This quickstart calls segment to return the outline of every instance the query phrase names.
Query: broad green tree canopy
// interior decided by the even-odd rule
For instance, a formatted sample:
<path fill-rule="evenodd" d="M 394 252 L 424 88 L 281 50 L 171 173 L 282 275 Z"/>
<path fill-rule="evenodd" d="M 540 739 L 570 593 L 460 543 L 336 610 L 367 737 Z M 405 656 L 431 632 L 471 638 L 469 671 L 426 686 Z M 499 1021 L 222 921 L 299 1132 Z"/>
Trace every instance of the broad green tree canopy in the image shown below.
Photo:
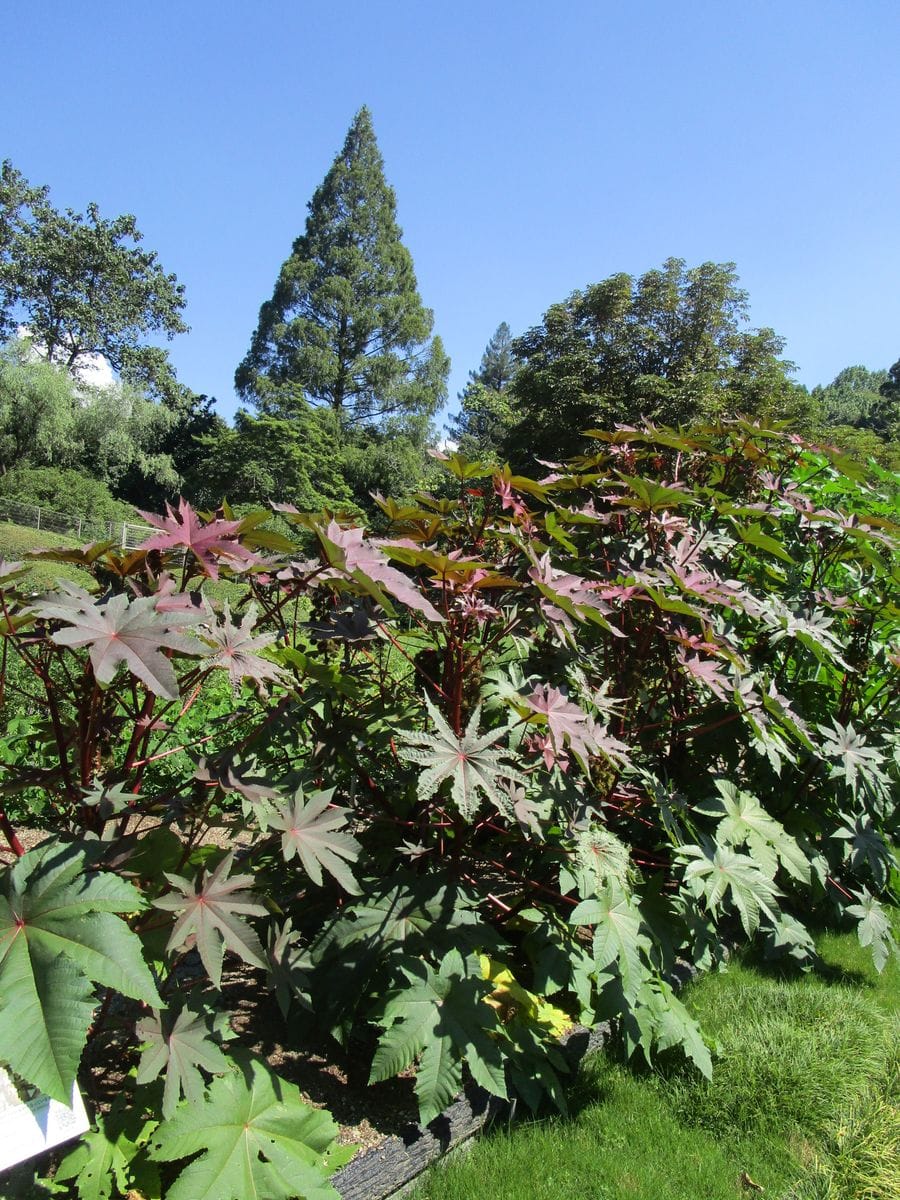
<path fill-rule="evenodd" d="M 705 263 L 690 269 L 682 259 L 673 258 L 638 278 L 618 273 L 548 308 L 542 323 L 513 342 L 512 350 L 522 363 L 511 385 L 519 421 L 510 436 L 509 451 L 515 457 L 528 460 L 537 446 L 540 457 L 563 456 L 583 449 L 582 431 L 592 427 L 610 428 L 617 423 L 635 424 L 643 418 L 676 426 L 725 412 L 755 413 L 787 406 L 792 386 L 788 378 L 792 365 L 780 357 L 784 342 L 769 329 L 746 329 L 748 298 L 739 285 L 733 264 Z"/>
<path fill-rule="evenodd" d="M 142 249 L 135 217 L 127 214 L 111 219 L 102 218 L 96 204 L 89 204 L 86 214 L 56 210 L 48 199 L 48 189 L 32 187 L 8 160 L 0 166 L 0 334 L 7 336 L 23 323 L 49 360 L 76 371 L 91 355 L 102 354 L 123 378 L 155 394 L 164 395 L 174 386 L 174 374 L 164 350 L 147 342 L 160 333 L 169 338 L 187 329 L 181 315 L 185 305 L 184 290 L 174 275 L 164 272 L 155 252 Z"/>

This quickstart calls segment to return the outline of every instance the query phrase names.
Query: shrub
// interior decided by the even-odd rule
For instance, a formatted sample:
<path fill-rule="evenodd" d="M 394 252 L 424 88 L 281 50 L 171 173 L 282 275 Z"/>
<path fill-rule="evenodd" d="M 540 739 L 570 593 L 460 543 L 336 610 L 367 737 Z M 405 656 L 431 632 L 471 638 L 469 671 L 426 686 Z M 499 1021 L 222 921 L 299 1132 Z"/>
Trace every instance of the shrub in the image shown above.
<path fill-rule="evenodd" d="M 0 987 L 19 986 L 0 1014 L 0 1053 L 18 1073 L 59 1096 L 71 1085 L 94 1006 L 92 987 L 123 992 L 140 1011 L 103 1004 L 91 1036 L 118 1022 L 144 1050 L 122 1104 L 131 1112 L 153 1109 L 150 1138 L 133 1163 L 189 1158 L 197 1149 L 186 1099 L 202 1105 L 210 1124 L 243 1111 L 247 1087 L 279 1088 L 265 1066 L 229 1049 L 221 990 L 224 955 L 265 976 L 293 1030 L 322 1026 L 370 1063 L 373 1083 L 412 1068 L 422 1119 L 435 1117 L 469 1074 L 492 1093 L 564 1103 L 556 1038 L 565 1021 L 618 1019 L 629 1052 L 679 1047 L 707 1076 L 713 1064 L 701 1031 L 665 980 L 680 955 L 703 968 L 717 961 L 726 938 L 757 939 L 769 953 L 808 962 L 814 950 L 802 919 L 812 911 L 842 913 L 882 965 L 893 946 L 882 900 L 891 896 L 897 774 L 897 539 L 886 499 L 849 465 L 761 427 L 736 422 L 683 436 L 654 428 L 595 435 L 597 451 L 533 480 L 446 455 L 457 495 L 382 505 L 394 536 L 372 541 L 361 528 L 279 507 L 312 558 L 258 514 L 201 518 L 184 502 L 136 554 L 95 547 L 66 556 L 103 574 L 102 595 L 68 587 L 29 606 L 10 575 L 2 595 L 7 657 L 20 656 L 45 687 L 47 715 L 28 782 L 47 791 L 43 820 L 63 839 L 25 856 L 6 874 L 5 928 L 26 931 L 6 946 L 36 946 L 31 966 L 0 958 Z M 45 931 L 39 897 L 86 879 L 77 929 L 69 937 L 68 1004 L 58 1022 L 39 999 L 66 962 L 37 955 Z M 234 701 L 205 731 L 182 732 L 206 680 L 227 670 Z M 192 588 L 203 574 L 242 582 L 245 600 L 217 612 Z M 108 926 L 131 965 L 117 973 L 83 949 Z M 260 1172 L 278 1169 L 276 1152 L 254 1142 Z M 172 1200 L 188 1194 L 193 1163 L 170 1189 Z M 164 767 L 188 753 L 192 772 Z M 242 845 L 218 846 L 241 830 Z"/>

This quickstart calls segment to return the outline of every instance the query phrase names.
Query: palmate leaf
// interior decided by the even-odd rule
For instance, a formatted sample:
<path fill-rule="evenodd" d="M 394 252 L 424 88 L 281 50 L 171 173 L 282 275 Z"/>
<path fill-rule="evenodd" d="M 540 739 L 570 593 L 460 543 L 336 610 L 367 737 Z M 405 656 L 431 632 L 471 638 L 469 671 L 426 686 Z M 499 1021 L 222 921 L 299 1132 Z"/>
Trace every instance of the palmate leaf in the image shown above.
<path fill-rule="evenodd" d="M 362 846 L 351 835 L 341 831 L 347 822 L 349 810 L 331 805 L 334 789 L 313 792 L 306 796 L 300 786 L 289 803 L 276 805 L 276 811 L 268 820 L 273 828 L 282 830 L 282 852 L 286 863 L 297 854 L 307 874 L 320 887 L 323 882 L 323 868 L 333 876 L 345 890 L 353 894 L 360 894 L 360 888 L 346 863 L 357 861 Z"/>
<path fill-rule="evenodd" d="M 810 881 L 810 869 L 808 859 L 793 837 L 789 835 L 781 824 L 767 813 L 753 795 L 739 789 L 730 780 L 716 779 L 715 784 L 721 798 L 698 807 L 698 812 L 721 817 L 716 832 L 716 841 L 723 845 L 734 848 L 745 845 L 752 859 L 769 878 L 774 878 L 779 863 L 795 879 L 808 885 Z"/>
<path fill-rule="evenodd" d="M 163 1116 L 168 1119 L 175 1110 L 181 1094 L 191 1103 L 201 1101 L 206 1082 L 199 1068 L 212 1075 L 226 1072 L 231 1065 L 218 1044 L 228 1033 L 226 1014 L 200 1011 L 186 1005 L 177 1015 L 154 1010 L 151 1016 L 138 1021 L 136 1028 L 137 1038 L 146 1045 L 137 1069 L 136 1083 L 140 1085 L 147 1084 L 165 1072 L 165 1082 L 162 1105 Z"/>
<path fill-rule="evenodd" d="M 845 818 L 848 823 L 840 827 L 832 834 L 833 838 L 847 842 L 845 857 L 854 871 L 858 871 L 862 867 L 867 867 L 876 886 L 881 889 L 886 885 L 892 864 L 892 855 L 886 843 L 868 817 L 857 816 L 855 819 Z"/>
<path fill-rule="evenodd" d="M 423 962 L 405 970 L 411 986 L 390 997 L 379 1020 L 387 1026 L 379 1041 L 370 1076 L 370 1083 L 387 1079 L 419 1061 L 415 1082 L 422 1123 L 426 1123 L 436 1117 L 458 1093 L 462 1084 L 462 1062 L 464 1057 L 476 1082 L 495 1095 L 506 1098 L 507 1092 L 501 1045 L 489 1034 L 501 1031 L 496 1009 L 485 1002 L 493 986 L 483 979 L 478 958 L 464 959 L 457 949 L 446 953 L 437 972 Z"/>
<path fill-rule="evenodd" d="M 633 1004 L 648 973 L 642 959 L 642 953 L 650 947 L 649 938 L 642 931 L 643 919 L 634 897 L 626 893 L 616 881 L 610 879 L 599 898 L 583 900 L 569 915 L 569 924 L 593 926 L 593 944 L 594 966 L 598 972 L 613 964 L 617 967 L 626 1001 Z"/>
<path fill-rule="evenodd" d="M 853 794 L 857 795 L 861 782 L 880 795 L 889 787 L 889 780 L 881 768 L 885 758 L 882 752 L 868 744 L 864 735 L 857 732 L 850 721 L 845 727 L 835 720 L 832 727 L 819 724 L 818 728 L 823 737 L 820 747 L 822 757 L 834 759 L 837 764 L 831 768 L 831 778 L 842 778 Z"/>
<path fill-rule="evenodd" d="M 860 944 L 871 948 L 874 964 L 878 972 L 882 971 L 891 953 L 897 949 L 888 916 L 883 906 L 864 886 L 857 895 L 861 903 L 847 907 L 846 913 L 858 919 L 857 933 Z"/>
<path fill-rule="evenodd" d="M 481 711 L 480 706 L 476 707 L 462 736 L 457 737 L 442 715 L 426 695 L 424 699 L 437 733 L 433 735 L 421 731 L 399 730 L 397 736 L 407 743 L 397 749 L 402 759 L 420 764 L 426 768 L 420 775 L 418 783 L 418 797 L 424 802 L 430 799 L 444 780 L 451 780 L 451 794 L 461 816 L 466 820 L 472 820 L 479 806 L 479 793 L 512 820 L 516 819 L 508 790 L 500 786 L 500 780 L 516 783 L 525 783 L 526 779 L 511 763 L 504 761 L 503 752 L 489 748 L 508 732 L 503 728 L 478 737 L 477 731 Z"/>
<path fill-rule="evenodd" d="M 591 753 L 600 753 L 617 762 L 627 762 L 627 746 L 603 730 L 592 717 L 568 699 L 560 689 L 543 684 L 536 687 L 525 702 L 531 710 L 546 719 L 557 754 L 562 754 L 566 740 L 585 772 L 590 770 L 589 758 Z"/>
<path fill-rule="evenodd" d="M 302 1102 L 298 1088 L 275 1075 L 260 1061 L 245 1058 L 241 1071 L 214 1078 L 202 1101 L 182 1109 L 159 1126 L 150 1140 L 150 1159 L 171 1163 L 194 1156 L 167 1191 L 167 1200 L 293 1200 L 300 1195 L 306 1200 L 337 1200 L 337 1194 L 328 1182 L 328 1174 L 350 1158 L 356 1147 L 336 1147 L 337 1127 L 327 1114 Z"/>
<path fill-rule="evenodd" d="M 241 890 L 254 882 L 253 875 L 241 875 L 228 878 L 235 853 L 229 852 L 212 872 L 203 874 L 196 885 L 186 878 L 166 872 L 165 877 L 177 890 L 152 901 L 156 907 L 179 914 L 167 944 L 167 952 L 194 945 L 213 984 L 219 988 L 225 949 L 231 950 L 250 965 L 264 968 L 266 964 L 263 949 L 255 932 L 241 916 L 266 915 L 266 909 L 251 892 Z"/>
<path fill-rule="evenodd" d="M 121 662 L 155 694 L 174 701 L 179 695 L 178 682 L 170 660 L 162 652 L 165 648 L 182 654 L 195 655 L 204 653 L 203 643 L 183 634 L 184 627 L 200 619 L 202 614 L 182 612 L 163 612 L 156 608 L 156 597 L 141 597 L 130 601 L 123 592 L 104 602 L 99 602 L 84 589 L 63 581 L 58 592 L 34 605 L 31 611 L 41 618 L 64 622 L 67 627 L 55 631 L 50 638 L 59 645 L 78 647 L 90 646 L 90 659 L 97 681 L 106 684 L 113 679 L 118 666 Z"/>
<path fill-rule="evenodd" d="M 231 560 L 236 563 L 251 564 L 258 561 L 258 557 L 242 545 L 238 539 L 243 522 L 217 519 L 204 523 L 189 503 L 182 498 L 175 512 L 167 502 L 167 515 L 163 517 L 142 510 L 138 510 L 148 523 L 161 531 L 138 546 L 140 551 L 186 549 L 198 560 L 206 573 L 212 579 L 218 579 L 218 559 Z"/>
<path fill-rule="evenodd" d="M 88 1132 L 64 1158 L 54 1174 L 54 1181 L 75 1180 L 79 1200 L 109 1200 L 114 1195 L 157 1197 L 161 1191 L 158 1168 L 140 1153 L 159 1122 L 144 1115 L 144 1107 L 130 1103 L 132 1098 L 128 1092 L 120 1091 L 108 1113 L 96 1115 L 97 1128 Z"/>
<path fill-rule="evenodd" d="M 205 665 L 227 669 L 233 690 L 238 691 L 244 678 L 252 680 L 261 696 L 266 697 L 265 681 L 277 682 L 285 677 L 284 670 L 256 652 L 276 641 L 278 634 L 273 632 L 251 636 L 256 623 L 256 607 L 251 605 L 238 625 L 233 623 L 229 605 L 226 600 L 224 607 L 222 623 L 208 622 L 201 627 L 200 633 L 214 647 Z"/>
<path fill-rule="evenodd" d="M 335 521 L 331 521 L 325 531 L 321 535 L 330 559 L 335 567 L 345 571 L 358 582 L 372 581 L 376 586 L 374 599 L 382 601 L 381 588 L 409 607 L 420 612 L 430 621 L 443 623 L 444 619 L 414 582 L 390 564 L 389 560 L 376 545 L 364 538 L 363 530 L 359 528 L 342 529 Z"/>
<path fill-rule="evenodd" d="M 761 910 L 775 923 L 779 892 L 753 859 L 723 846 L 686 845 L 677 851 L 676 857 L 685 863 L 684 882 L 690 893 L 704 902 L 706 907 L 713 915 L 718 915 L 727 892 L 738 913 L 745 931 L 750 938 L 759 926 Z"/>
<path fill-rule="evenodd" d="M 0 1045 L 3 1057 L 18 1074 L 55 1099 L 67 1104 L 94 1006 L 92 982 L 152 1005 L 163 1006 L 143 957 L 139 939 L 115 913 L 135 912 L 144 907 L 144 900 L 132 885 L 112 874 L 86 871 L 88 850 L 83 846 L 48 842 L 20 858 L 0 881 Z"/>

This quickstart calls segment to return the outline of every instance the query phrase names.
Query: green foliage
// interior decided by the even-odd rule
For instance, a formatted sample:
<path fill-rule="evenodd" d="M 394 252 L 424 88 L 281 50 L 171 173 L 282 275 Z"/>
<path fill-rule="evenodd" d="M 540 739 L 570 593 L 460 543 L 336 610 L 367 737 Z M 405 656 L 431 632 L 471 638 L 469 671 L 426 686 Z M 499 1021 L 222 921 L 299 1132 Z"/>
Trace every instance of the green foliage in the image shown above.
<path fill-rule="evenodd" d="M 285 1200 L 300 1196 L 307 1200 L 334 1200 L 336 1193 L 327 1181 L 328 1168 L 333 1170 L 352 1155 L 352 1149 L 334 1147 L 336 1127 L 328 1115 L 303 1103 L 295 1086 L 269 1072 L 259 1061 L 241 1060 L 242 1073 L 235 1071 L 213 1080 L 201 1103 L 184 1108 L 157 1129 L 151 1140 L 150 1156 L 154 1161 L 170 1162 L 193 1158 L 167 1192 L 168 1200 L 242 1200 L 254 1196 Z"/>
<path fill-rule="evenodd" d="M 110 522 L 136 521 L 136 515 L 133 508 L 114 497 L 106 484 L 80 471 L 50 467 L 33 467 L 23 466 L 14 468 L 0 477 L 0 498 L 22 504 L 59 511 L 61 506 L 66 516 L 73 521 L 73 532 L 77 531 L 77 521 L 89 522 L 91 531 L 95 531 L 98 524 Z"/>
<path fill-rule="evenodd" d="M 542 324 L 513 341 L 512 351 L 521 364 L 511 385 L 517 422 L 508 436 L 505 453 L 519 464 L 566 456 L 584 449 L 583 429 L 648 420 L 680 426 L 722 415 L 740 414 L 783 419 L 793 404 L 793 387 L 787 378 L 792 366 L 779 357 L 784 343 L 770 329 L 746 330 L 747 294 L 738 287 L 733 264 L 705 263 L 692 269 L 676 258 L 636 279 L 619 273 L 547 309 Z"/>
<path fill-rule="evenodd" d="M 282 267 L 271 299 L 263 305 L 250 348 L 236 374 L 236 388 L 266 413 L 290 418 L 307 403 L 328 406 L 346 423 L 375 420 L 391 412 L 432 414 L 443 398 L 449 364 L 438 338 L 431 339 L 432 317 L 419 298 L 411 256 L 402 243 L 395 217 L 396 200 L 386 181 L 369 111 L 363 107 L 356 115 L 341 150 L 310 202 L 306 226 Z"/>
<path fill-rule="evenodd" d="M 704 1030 L 665 980 L 679 958 L 709 968 L 730 939 L 756 942 L 761 952 L 810 967 L 809 913 L 851 922 L 881 968 L 892 945 L 886 907 L 896 887 L 898 549 L 894 481 L 759 425 L 733 421 L 683 433 L 648 428 L 590 435 L 593 450 L 539 481 L 449 454 L 443 495 L 379 502 L 389 528 L 378 538 L 343 515 L 280 505 L 278 531 L 263 512 L 200 514 L 183 501 L 135 552 L 100 545 L 60 553 L 98 578 L 98 594 L 66 587 L 33 603 L 15 571 L 2 580 L 5 680 L 30 679 L 40 717 L 29 728 L 29 755 L 0 762 L 1 795 L 41 787 L 47 827 L 92 843 L 86 879 L 125 876 L 138 903 L 124 910 L 158 976 L 157 1017 L 128 1018 L 126 1036 L 145 1047 L 134 1095 L 161 1123 L 130 1164 L 199 1154 L 200 1111 L 247 1112 L 260 1077 L 222 1068 L 236 1059 L 220 989 L 227 962 L 263 972 L 292 1028 L 329 1033 L 360 1054 L 375 1045 L 372 1080 L 414 1069 L 422 1116 L 433 1117 L 468 1074 L 497 1094 L 563 1104 L 554 1021 L 541 1021 L 540 1006 L 591 1026 L 614 1018 L 627 1051 L 651 1060 L 681 1052 L 706 1076 L 714 1062 Z M 169 1195 L 236 1195 L 247 1184 L 224 1133 L 212 1152 L 188 1165 Z M 283 1159 L 262 1147 L 248 1170 L 277 1192 Z M 93 1001 L 86 982 L 73 992 L 81 1038 Z M 200 589 L 210 579 L 234 589 L 221 609 Z M 44 1011 L 33 991 L 17 1001 L 16 1020 Z M 185 971 L 197 976 L 189 1011 L 180 1002 Z M 502 964 L 512 982 L 501 996 L 490 964 Z M 0 810 L 0 826 L 14 852 L 15 828 Z M 48 1071 L 37 1051 L 27 1071 Z"/>
<path fill-rule="evenodd" d="M 152 1005 L 161 1003 L 154 982 L 142 958 L 138 940 L 116 913 L 131 913 L 143 907 L 143 899 L 130 883 L 106 871 L 87 876 L 88 850 L 75 844 L 64 846 L 50 842 L 28 853 L 6 874 L 0 902 L 0 977 L 4 1002 L 0 1008 L 0 1042 L 5 1060 L 24 1078 L 63 1104 L 70 1104 L 72 1087 L 93 1010 L 90 983 L 96 983 Z"/>
<path fill-rule="evenodd" d="M 50 204 L 47 187 L 33 188 L 7 160 L 0 167 L 0 334 L 11 334 L 17 321 L 25 324 L 48 361 L 76 371 L 91 355 L 102 354 L 122 377 L 158 395 L 174 385 L 174 376 L 164 351 L 145 342 L 156 333 L 171 337 L 187 328 L 180 316 L 185 304 L 182 286 L 162 269 L 154 252 L 140 249 L 141 236 L 133 215 L 104 219 L 95 204 L 90 204 L 85 214 L 58 211 Z"/>

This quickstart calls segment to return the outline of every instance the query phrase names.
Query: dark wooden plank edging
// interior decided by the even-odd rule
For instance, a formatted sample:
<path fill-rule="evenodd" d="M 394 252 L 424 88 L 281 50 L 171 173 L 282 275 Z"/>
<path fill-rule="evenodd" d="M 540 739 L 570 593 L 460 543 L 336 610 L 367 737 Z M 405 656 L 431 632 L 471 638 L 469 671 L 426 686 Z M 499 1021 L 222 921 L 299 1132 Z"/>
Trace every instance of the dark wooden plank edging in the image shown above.
<path fill-rule="evenodd" d="M 398 1136 L 393 1136 L 357 1157 L 335 1174 L 331 1181 L 343 1200 L 386 1200 L 410 1183 L 435 1161 L 498 1119 L 512 1120 L 516 1114 L 516 1102 L 505 1101 L 470 1083 L 461 1094 L 445 1111 L 426 1126 L 411 1124 Z M 609 1034 L 609 1025 L 603 1024 L 592 1029 L 576 1028 L 563 1040 L 562 1049 L 572 1070 L 576 1070 L 583 1058 L 601 1047 Z"/>

